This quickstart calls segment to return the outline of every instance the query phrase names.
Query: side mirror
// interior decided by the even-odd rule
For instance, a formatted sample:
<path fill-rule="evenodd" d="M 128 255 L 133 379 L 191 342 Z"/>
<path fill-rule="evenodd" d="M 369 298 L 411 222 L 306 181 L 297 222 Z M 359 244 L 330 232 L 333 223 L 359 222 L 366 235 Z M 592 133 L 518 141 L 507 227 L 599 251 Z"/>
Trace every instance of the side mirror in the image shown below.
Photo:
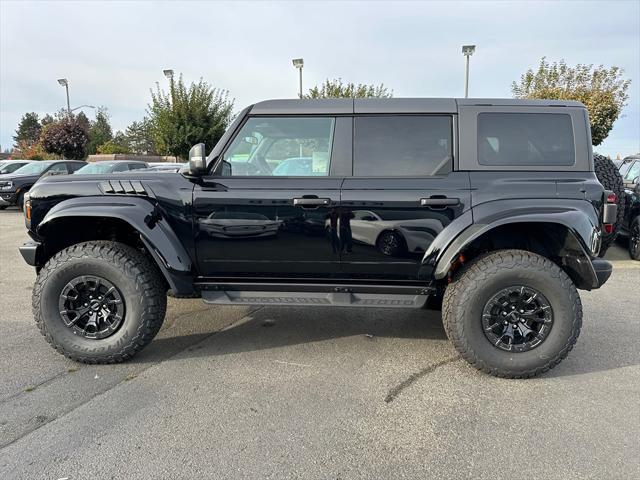
<path fill-rule="evenodd" d="M 202 176 L 206 171 L 206 158 L 205 143 L 200 143 L 195 145 L 190 149 L 189 154 L 189 174 L 193 176 Z"/>

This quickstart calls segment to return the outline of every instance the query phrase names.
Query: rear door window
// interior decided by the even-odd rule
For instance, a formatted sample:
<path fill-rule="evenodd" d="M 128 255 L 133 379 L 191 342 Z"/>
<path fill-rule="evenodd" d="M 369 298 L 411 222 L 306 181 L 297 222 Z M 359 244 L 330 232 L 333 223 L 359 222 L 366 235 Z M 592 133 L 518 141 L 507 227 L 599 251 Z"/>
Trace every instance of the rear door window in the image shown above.
<path fill-rule="evenodd" d="M 575 164 L 575 150 L 572 120 L 570 115 L 566 114 L 542 113 L 479 113 L 478 118 L 478 160 L 481 165 L 498 166 L 570 166 Z"/>
<path fill-rule="evenodd" d="M 452 169 L 452 117 L 443 115 L 416 116 L 412 115 L 398 116 L 364 116 L 355 118 L 354 145 L 354 158 L 353 175 L 358 176 L 380 176 L 387 177 L 410 176 L 430 176 L 449 173 Z"/>

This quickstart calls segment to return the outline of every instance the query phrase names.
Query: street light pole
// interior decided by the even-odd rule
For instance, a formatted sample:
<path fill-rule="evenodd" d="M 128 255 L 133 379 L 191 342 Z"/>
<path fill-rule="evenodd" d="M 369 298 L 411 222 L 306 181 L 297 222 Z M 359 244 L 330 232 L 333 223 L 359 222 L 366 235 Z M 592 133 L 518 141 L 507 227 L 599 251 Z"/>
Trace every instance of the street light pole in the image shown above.
<path fill-rule="evenodd" d="M 462 48 L 462 54 L 466 57 L 465 76 L 465 93 L 463 97 L 468 98 L 469 71 L 470 57 L 475 51 L 476 45 L 463 45 Z"/>
<path fill-rule="evenodd" d="M 58 79 L 58 83 L 62 86 L 64 86 L 66 90 L 67 104 L 67 111 L 69 116 L 71 116 L 71 112 L 69 95 L 68 80 L 65 78 L 61 79 Z"/>
<path fill-rule="evenodd" d="M 304 65 L 304 61 L 302 58 L 300 58 L 292 60 L 294 67 L 298 69 L 299 71 L 299 98 L 302 98 L 303 94 L 303 93 L 302 70 Z"/>

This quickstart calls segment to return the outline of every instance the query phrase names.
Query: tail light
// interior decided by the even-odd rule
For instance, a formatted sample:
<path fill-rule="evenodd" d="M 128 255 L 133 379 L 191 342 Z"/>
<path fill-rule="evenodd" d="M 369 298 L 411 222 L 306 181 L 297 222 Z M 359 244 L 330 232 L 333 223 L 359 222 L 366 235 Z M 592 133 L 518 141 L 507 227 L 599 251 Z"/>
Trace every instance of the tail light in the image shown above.
<path fill-rule="evenodd" d="M 604 230 L 606 234 L 612 234 L 614 230 L 614 225 L 610 223 L 606 223 L 608 224 L 604 224 Z"/>
<path fill-rule="evenodd" d="M 606 201 L 608 202 L 606 203 L 616 203 L 617 199 L 617 195 L 613 192 L 609 192 L 611 193 L 608 193 Z"/>
<path fill-rule="evenodd" d="M 602 219 L 603 227 L 603 231 L 607 234 L 612 234 L 615 230 L 614 225 L 617 218 L 617 197 L 615 193 L 611 191 L 605 191 L 606 202 L 603 207 L 603 215 Z"/>

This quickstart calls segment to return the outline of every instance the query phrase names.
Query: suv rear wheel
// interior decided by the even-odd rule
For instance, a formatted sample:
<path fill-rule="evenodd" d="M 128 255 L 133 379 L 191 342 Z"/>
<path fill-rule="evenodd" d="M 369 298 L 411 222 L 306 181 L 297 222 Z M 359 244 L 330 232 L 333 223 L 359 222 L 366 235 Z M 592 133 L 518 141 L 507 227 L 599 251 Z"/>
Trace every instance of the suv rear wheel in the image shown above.
<path fill-rule="evenodd" d="M 476 368 L 495 376 L 511 378 L 528 378 L 547 371 L 564 359 L 577 341 L 582 322 L 582 305 L 575 286 L 565 272 L 549 259 L 527 251 L 515 250 L 501 250 L 478 258 L 460 271 L 446 290 L 443 301 L 443 323 L 448 336 L 464 359 Z"/>
<path fill-rule="evenodd" d="M 640 261 L 640 216 L 636 216 L 633 220 L 630 225 L 630 229 L 629 244 L 628 246 L 630 257 L 634 260 Z"/>
<path fill-rule="evenodd" d="M 63 250 L 50 259 L 39 272 L 33 291 L 33 311 L 36 322 L 41 332 L 48 342 L 61 353 L 74 360 L 86 363 L 117 363 L 129 359 L 148 344 L 158 332 L 164 319 L 167 300 L 165 287 L 159 271 L 144 255 L 131 247 L 120 243 L 104 241 L 94 241 L 74 245 Z"/>

